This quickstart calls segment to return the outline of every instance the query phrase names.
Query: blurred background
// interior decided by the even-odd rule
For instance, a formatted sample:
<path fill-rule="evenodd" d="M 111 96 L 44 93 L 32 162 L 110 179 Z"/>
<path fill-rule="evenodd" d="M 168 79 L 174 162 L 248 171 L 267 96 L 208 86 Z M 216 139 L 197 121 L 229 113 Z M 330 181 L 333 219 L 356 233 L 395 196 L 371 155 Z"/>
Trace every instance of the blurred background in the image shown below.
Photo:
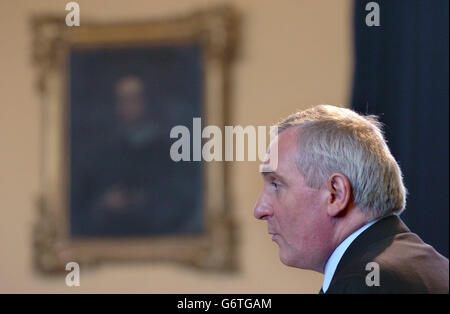
<path fill-rule="evenodd" d="M 176 16 L 226 3 L 237 9 L 242 17 L 242 37 L 239 57 L 233 67 L 230 119 L 232 125 L 269 125 L 296 110 L 322 103 L 355 107 L 359 112 L 380 114 L 385 124 L 390 147 L 405 173 L 406 185 L 410 193 L 406 211 L 402 216 L 412 230 L 448 257 L 448 5 L 448 1 L 376 1 L 381 7 L 379 27 L 368 27 L 365 23 L 367 1 L 339 0 L 228 1 L 204 0 L 169 1 L 123 0 L 79 0 L 81 18 L 110 23 Z M 286 267 L 279 262 L 277 246 L 268 237 L 266 224 L 255 220 L 253 216 L 253 206 L 262 185 L 257 162 L 230 162 L 230 185 L 234 203 L 233 216 L 239 228 L 238 255 L 240 271 L 232 274 L 204 273 L 198 270 L 168 263 L 106 263 L 97 267 L 81 269 L 81 287 L 65 286 L 65 274 L 49 277 L 35 272 L 32 262 L 32 228 L 37 219 L 37 200 L 39 191 L 40 125 L 41 109 L 36 85 L 37 74 L 32 62 L 32 34 L 29 20 L 36 14 L 66 15 L 65 1 L 0 0 L 0 93 L 1 97 L 0 112 L 0 292 L 46 293 L 50 292 L 147 293 L 317 293 L 322 283 L 322 274 Z"/>

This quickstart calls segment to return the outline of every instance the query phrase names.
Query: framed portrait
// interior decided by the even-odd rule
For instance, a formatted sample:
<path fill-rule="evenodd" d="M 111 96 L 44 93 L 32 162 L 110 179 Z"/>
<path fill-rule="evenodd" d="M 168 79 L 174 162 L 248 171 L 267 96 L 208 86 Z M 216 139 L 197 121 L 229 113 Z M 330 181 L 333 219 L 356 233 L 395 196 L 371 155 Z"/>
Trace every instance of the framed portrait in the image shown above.
<path fill-rule="evenodd" d="M 236 270 L 235 243 L 235 226 L 232 220 L 225 162 L 173 161 L 169 152 L 174 141 L 169 135 L 173 126 L 182 125 L 192 129 L 193 118 L 200 117 L 203 125 L 226 126 L 231 90 L 230 78 L 231 66 L 236 54 L 239 16 L 230 7 L 219 7 L 183 16 L 152 21 L 112 24 L 100 24 L 82 21 L 80 27 L 68 27 L 62 17 L 38 16 L 33 19 L 33 56 L 37 72 L 37 85 L 42 108 L 42 133 L 41 188 L 39 200 L 39 217 L 33 234 L 35 265 L 43 272 L 63 271 L 67 262 L 91 264 L 103 261 L 172 261 L 212 270 Z"/>

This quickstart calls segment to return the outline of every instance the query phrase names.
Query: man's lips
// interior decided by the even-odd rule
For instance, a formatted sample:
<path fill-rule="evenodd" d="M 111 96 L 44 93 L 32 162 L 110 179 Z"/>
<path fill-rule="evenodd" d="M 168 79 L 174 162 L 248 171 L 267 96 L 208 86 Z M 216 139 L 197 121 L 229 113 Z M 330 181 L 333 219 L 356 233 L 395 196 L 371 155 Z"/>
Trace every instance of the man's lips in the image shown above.
<path fill-rule="evenodd" d="M 279 235 L 277 233 L 269 231 L 269 234 L 272 235 L 272 240 L 273 240 Z"/>
<path fill-rule="evenodd" d="M 276 233 L 274 229 L 273 231 L 271 224 L 269 222 L 267 225 L 268 229 L 266 230 L 268 230 L 268 234 L 271 235 L 272 235 L 272 240 L 273 242 L 275 238 L 278 237 L 277 231 Z"/>

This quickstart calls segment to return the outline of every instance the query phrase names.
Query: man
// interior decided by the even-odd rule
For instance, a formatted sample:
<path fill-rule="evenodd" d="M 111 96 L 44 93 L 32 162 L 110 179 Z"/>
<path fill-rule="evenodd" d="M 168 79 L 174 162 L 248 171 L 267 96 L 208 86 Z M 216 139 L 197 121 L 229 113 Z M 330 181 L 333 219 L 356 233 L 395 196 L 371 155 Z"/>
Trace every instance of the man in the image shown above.
<path fill-rule="evenodd" d="M 449 261 L 408 229 L 398 216 L 405 209 L 406 193 L 400 168 L 390 152 L 382 133 L 380 125 L 374 116 L 362 116 L 349 109 L 321 105 L 291 115 L 277 125 L 278 135 L 269 147 L 267 158 L 260 168 L 264 179 L 264 188 L 254 208 L 254 214 L 257 219 L 266 220 L 273 241 L 278 244 L 280 260 L 286 265 L 325 273 L 321 293 L 449 293 Z M 276 168 L 270 168 L 270 161 L 276 150 L 278 161 Z"/>
<path fill-rule="evenodd" d="M 117 130 L 108 135 L 103 141 L 98 143 L 86 162 L 76 174 L 73 186 L 72 209 L 72 226 L 71 231 L 73 236 L 140 236 L 170 234 L 195 233 L 201 232 L 202 228 L 200 200 L 189 187 L 193 180 L 199 178 L 199 172 L 193 166 L 185 165 L 180 166 L 172 162 L 168 155 L 170 144 L 167 140 L 168 131 L 163 116 L 150 105 L 143 80 L 134 74 L 119 78 L 114 87 L 115 97 L 114 111 L 117 121 Z"/>

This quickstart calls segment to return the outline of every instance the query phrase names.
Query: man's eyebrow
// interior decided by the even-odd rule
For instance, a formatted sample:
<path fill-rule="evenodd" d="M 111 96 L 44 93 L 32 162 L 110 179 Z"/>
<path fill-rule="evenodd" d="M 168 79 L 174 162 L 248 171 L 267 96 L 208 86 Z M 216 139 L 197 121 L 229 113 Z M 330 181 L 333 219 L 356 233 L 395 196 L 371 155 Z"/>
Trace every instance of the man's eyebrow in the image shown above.
<path fill-rule="evenodd" d="M 264 175 L 266 173 L 270 173 L 274 172 L 273 168 L 272 168 L 268 165 L 261 164 L 259 168 L 259 171 Z"/>
<path fill-rule="evenodd" d="M 286 181 L 283 176 L 278 173 L 270 168 L 271 167 L 266 167 L 263 165 L 260 166 L 260 171 L 263 177 L 266 177 L 270 175 L 274 176 L 278 178 L 284 182 L 286 182 Z M 261 171 L 264 170 L 266 171 Z"/>

